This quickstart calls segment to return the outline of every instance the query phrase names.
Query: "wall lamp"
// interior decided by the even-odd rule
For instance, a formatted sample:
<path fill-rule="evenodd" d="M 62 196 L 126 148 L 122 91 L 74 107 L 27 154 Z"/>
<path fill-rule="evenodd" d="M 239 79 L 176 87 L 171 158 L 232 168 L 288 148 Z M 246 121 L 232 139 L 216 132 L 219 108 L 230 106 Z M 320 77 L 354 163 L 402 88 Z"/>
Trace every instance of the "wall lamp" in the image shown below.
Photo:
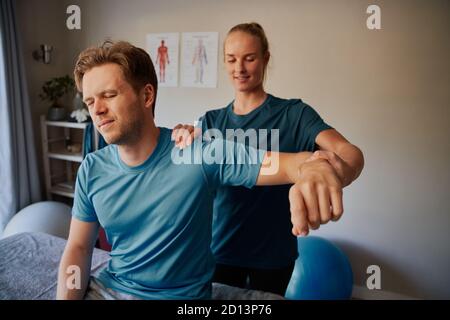
<path fill-rule="evenodd" d="M 37 61 L 41 61 L 42 60 L 44 64 L 49 64 L 51 60 L 51 53 L 53 49 L 53 47 L 49 45 L 43 44 L 42 44 L 38 50 L 33 51 L 32 56 L 33 54 L 33 58 Z"/>

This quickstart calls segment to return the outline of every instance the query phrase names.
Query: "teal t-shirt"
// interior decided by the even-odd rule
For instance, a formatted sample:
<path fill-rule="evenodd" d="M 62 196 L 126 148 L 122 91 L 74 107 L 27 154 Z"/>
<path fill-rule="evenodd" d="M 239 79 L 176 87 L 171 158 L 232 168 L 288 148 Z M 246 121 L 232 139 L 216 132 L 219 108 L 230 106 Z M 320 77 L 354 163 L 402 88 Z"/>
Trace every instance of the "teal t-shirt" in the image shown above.
<path fill-rule="evenodd" d="M 213 197 L 219 185 L 241 185 L 251 188 L 256 182 L 264 152 L 251 149 L 239 144 L 215 140 L 210 143 L 202 143 L 197 140 L 192 147 L 181 151 L 176 148 L 171 140 L 171 130 L 160 127 L 160 134 L 156 148 L 144 163 L 135 167 L 128 166 L 119 158 L 117 145 L 110 145 L 94 153 L 88 154 L 78 170 L 73 210 L 73 217 L 86 222 L 98 221 L 104 229 L 108 240 L 112 247 L 110 262 L 97 278 L 107 287 L 146 299 L 202 299 L 209 298 L 211 294 L 211 279 L 214 269 L 214 259 L 210 249 Z M 214 155 L 223 146 L 223 161 L 206 161 L 202 155 Z"/>
<path fill-rule="evenodd" d="M 283 268 L 293 263 L 298 255 L 296 238 L 292 235 L 288 194 L 290 185 L 263 187 L 249 188 L 220 186 L 214 201 L 212 250 L 218 263 L 236 266 L 256 268 Z M 223 137 L 227 137 L 227 130 L 240 128 L 249 133 L 251 129 L 255 129 L 259 149 L 271 150 L 273 135 L 278 134 L 272 129 L 278 129 L 279 141 L 279 147 L 277 151 L 286 152 L 315 151 L 315 138 L 322 131 L 330 128 L 313 108 L 298 99 L 286 100 L 269 95 L 261 106 L 246 115 L 238 115 L 233 112 L 233 102 L 224 108 L 207 112 L 200 120 L 203 133 L 208 129 L 218 129 Z M 245 143 L 252 145 L 250 137 Z"/>

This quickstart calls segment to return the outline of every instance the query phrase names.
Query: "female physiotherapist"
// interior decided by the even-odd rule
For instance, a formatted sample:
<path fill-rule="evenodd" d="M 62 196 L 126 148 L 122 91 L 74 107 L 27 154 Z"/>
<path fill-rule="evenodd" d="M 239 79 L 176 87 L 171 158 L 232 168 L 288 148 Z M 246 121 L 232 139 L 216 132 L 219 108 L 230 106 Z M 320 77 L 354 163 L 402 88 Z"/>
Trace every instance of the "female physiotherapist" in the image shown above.
<path fill-rule="evenodd" d="M 287 185 L 249 188 L 240 187 L 221 187 L 214 199 L 212 249 L 217 262 L 213 281 L 234 286 L 266 291 L 284 295 L 298 254 L 296 238 L 291 232 L 290 210 L 304 210 L 308 212 L 310 229 L 316 229 L 322 224 L 339 219 L 343 211 L 334 212 L 327 204 L 331 203 L 330 194 L 318 186 L 297 190 Z M 358 148 L 350 143 L 339 133 L 325 123 L 315 110 L 298 99 L 282 99 L 266 93 L 263 86 L 266 69 L 270 58 L 268 42 L 263 28 L 258 23 L 243 23 L 230 28 L 224 43 L 224 57 L 226 69 L 235 91 L 235 98 L 227 107 L 207 112 L 201 119 L 203 132 L 208 129 L 219 129 L 225 138 L 226 129 L 257 129 L 267 129 L 267 141 L 271 141 L 272 129 L 279 129 L 279 151 L 284 152 L 316 151 L 308 161 L 313 162 L 319 159 L 326 159 L 341 179 L 343 186 L 347 186 L 359 176 L 364 164 L 363 154 Z M 193 127 L 179 125 L 174 128 L 172 137 L 180 147 L 190 144 L 193 138 Z M 303 199 L 290 207 L 289 200 L 289 193 L 301 194 Z"/>

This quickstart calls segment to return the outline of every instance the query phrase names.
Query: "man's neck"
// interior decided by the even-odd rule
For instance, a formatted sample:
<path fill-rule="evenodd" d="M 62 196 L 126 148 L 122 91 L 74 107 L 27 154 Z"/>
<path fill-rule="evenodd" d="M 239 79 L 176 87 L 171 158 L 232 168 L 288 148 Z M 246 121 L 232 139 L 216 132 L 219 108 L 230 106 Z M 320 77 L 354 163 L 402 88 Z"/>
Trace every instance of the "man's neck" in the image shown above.
<path fill-rule="evenodd" d="M 258 90 L 253 92 L 237 92 L 235 98 L 233 106 L 233 112 L 239 115 L 244 115 L 249 113 L 257 108 L 267 99 L 267 94 L 262 88 Z"/>
<path fill-rule="evenodd" d="M 138 166 L 145 162 L 148 159 L 155 149 L 158 143 L 160 133 L 160 129 L 158 128 L 152 122 L 152 126 L 145 126 L 145 128 L 142 132 L 141 136 L 139 140 L 132 144 L 122 145 L 118 145 L 118 149 L 119 155 L 122 161 L 127 165 L 133 167 Z"/>

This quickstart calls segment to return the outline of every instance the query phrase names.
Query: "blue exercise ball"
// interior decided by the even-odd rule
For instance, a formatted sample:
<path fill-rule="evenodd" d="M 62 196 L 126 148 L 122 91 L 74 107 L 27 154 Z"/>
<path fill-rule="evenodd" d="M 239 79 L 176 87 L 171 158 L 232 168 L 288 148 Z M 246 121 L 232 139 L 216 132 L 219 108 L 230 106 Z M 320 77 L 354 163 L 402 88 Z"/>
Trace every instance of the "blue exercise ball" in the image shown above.
<path fill-rule="evenodd" d="M 295 266 L 285 296 L 287 299 L 298 300 L 328 300 L 351 299 L 353 284 L 353 273 L 347 257 L 338 247 L 328 240 L 317 236 L 298 237 L 298 248 L 299 256 L 296 261 Z"/>
<path fill-rule="evenodd" d="M 42 201 L 30 205 L 24 208 L 14 215 L 10 221 L 8 222 L 2 235 L 3 238 L 19 233 L 26 232 L 41 232 L 50 234 L 59 237 L 67 239 L 69 233 L 71 218 L 71 207 L 63 203 L 52 201 Z"/>

